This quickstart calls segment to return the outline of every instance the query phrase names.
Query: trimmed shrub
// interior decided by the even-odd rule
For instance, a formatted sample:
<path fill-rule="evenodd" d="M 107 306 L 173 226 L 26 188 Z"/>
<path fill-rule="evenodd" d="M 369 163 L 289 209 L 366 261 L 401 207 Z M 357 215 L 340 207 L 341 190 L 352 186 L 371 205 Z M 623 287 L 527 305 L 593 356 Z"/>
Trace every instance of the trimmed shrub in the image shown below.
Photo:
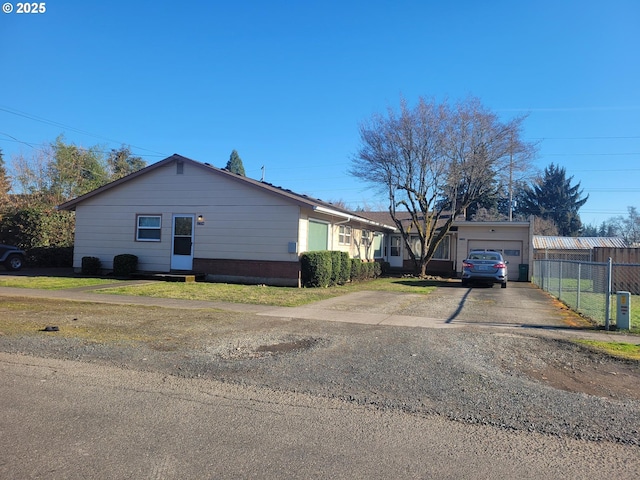
<path fill-rule="evenodd" d="M 374 267 L 374 263 L 370 262 L 363 262 L 362 266 L 363 268 L 363 280 L 375 278 Z"/>
<path fill-rule="evenodd" d="M 342 280 L 342 252 L 338 251 L 330 251 L 332 269 L 331 274 L 331 278 L 330 285 L 337 285 L 343 283 Z"/>
<path fill-rule="evenodd" d="M 362 261 L 359 259 L 352 259 L 351 262 L 351 280 L 354 281 L 358 281 L 361 279 L 362 271 Z"/>
<path fill-rule="evenodd" d="M 127 276 L 133 273 L 137 270 L 138 260 L 138 256 L 131 254 L 121 254 L 114 257 L 113 266 L 113 271 L 114 275 L 119 276 Z"/>
<path fill-rule="evenodd" d="M 351 280 L 351 259 L 347 252 L 340 252 L 343 254 L 341 255 L 342 265 L 340 279 L 340 284 L 344 284 Z"/>
<path fill-rule="evenodd" d="M 303 286 L 308 287 L 328 287 L 331 281 L 332 275 L 332 257 L 330 251 L 316 251 L 314 252 L 307 252 L 301 255 L 301 278 Z"/>
<path fill-rule="evenodd" d="M 381 276 L 382 274 L 382 266 L 380 262 L 374 262 L 374 278 L 377 278 Z"/>
<path fill-rule="evenodd" d="M 88 256 L 83 258 L 82 256 L 81 273 L 87 275 L 96 275 L 100 273 L 101 265 L 101 260 L 97 257 L 92 257 Z"/>
<path fill-rule="evenodd" d="M 389 273 L 391 269 L 390 263 L 386 261 L 383 261 L 380 263 L 381 267 L 381 274 L 385 274 L 385 275 Z"/>

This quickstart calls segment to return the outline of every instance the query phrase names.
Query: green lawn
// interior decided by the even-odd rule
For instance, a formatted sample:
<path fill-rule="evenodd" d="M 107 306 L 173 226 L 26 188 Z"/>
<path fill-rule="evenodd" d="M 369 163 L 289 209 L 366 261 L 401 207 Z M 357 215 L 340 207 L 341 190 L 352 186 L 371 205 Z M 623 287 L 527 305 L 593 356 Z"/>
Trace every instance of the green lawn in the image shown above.
<path fill-rule="evenodd" d="M 433 291 L 436 287 L 433 281 L 408 280 L 393 278 L 382 278 L 370 281 L 326 288 L 305 288 L 279 287 L 214 283 L 175 283 L 157 282 L 134 286 L 127 286 L 105 289 L 101 293 L 156 297 L 214 301 L 282 306 L 298 306 L 342 295 L 353 292 L 366 290 L 424 294 Z"/>
<path fill-rule="evenodd" d="M 575 342 L 588 346 L 594 350 L 606 353 L 612 356 L 629 360 L 633 360 L 640 361 L 640 344 L 634 344 L 619 342 L 607 342 L 588 340 L 578 340 Z"/>
<path fill-rule="evenodd" d="M 0 286 L 10 287 L 48 289 L 65 289 L 96 285 L 110 285 L 96 293 L 145 296 L 161 298 L 170 298 L 284 306 L 297 306 L 357 291 L 366 290 L 426 294 L 434 290 L 438 283 L 433 281 L 405 278 L 381 278 L 371 281 L 326 288 L 300 288 L 214 283 L 184 283 L 153 281 L 136 285 L 128 285 L 124 282 L 116 280 L 68 277 L 24 277 L 5 279 L 0 278 Z"/>
<path fill-rule="evenodd" d="M 580 303 L 578 308 L 577 285 L 577 279 L 567 278 L 563 279 L 561 286 L 556 284 L 557 278 L 552 278 L 548 283 L 549 288 L 549 293 L 557 297 L 572 308 L 587 316 L 601 325 L 605 324 L 606 295 L 603 293 L 593 293 L 593 281 L 583 279 L 580 283 Z M 630 300 L 631 310 L 631 331 L 635 333 L 640 333 L 640 295 L 632 295 Z M 616 297 L 615 292 L 611 298 L 611 317 L 614 324 L 616 317 Z"/>
<path fill-rule="evenodd" d="M 52 290 L 58 290 L 97 285 L 105 285 L 117 283 L 119 280 L 94 278 L 45 276 L 29 277 L 25 276 L 23 277 L 0 277 L 0 287 L 28 288 Z"/>

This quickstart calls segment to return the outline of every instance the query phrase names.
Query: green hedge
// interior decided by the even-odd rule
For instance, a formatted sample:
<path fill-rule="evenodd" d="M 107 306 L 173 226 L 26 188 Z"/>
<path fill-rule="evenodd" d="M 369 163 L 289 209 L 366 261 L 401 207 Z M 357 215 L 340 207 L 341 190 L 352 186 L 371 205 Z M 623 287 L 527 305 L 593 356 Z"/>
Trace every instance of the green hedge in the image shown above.
<path fill-rule="evenodd" d="M 73 267 L 73 247 L 35 247 L 26 251 L 27 257 L 26 262 L 31 267 Z"/>
<path fill-rule="evenodd" d="M 318 251 L 314 252 L 308 252 L 301 255 L 301 265 L 302 285 L 305 287 L 326 287 L 334 285 L 342 285 L 350 281 L 361 281 L 375 278 L 381 275 L 382 271 L 382 267 L 380 263 L 374 262 L 364 262 L 360 259 L 350 259 L 347 252 L 333 251 Z"/>
<path fill-rule="evenodd" d="M 352 261 L 347 252 L 341 252 L 342 267 L 341 269 L 340 284 L 344 284 L 350 281 L 351 275 L 351 263 Z"/>
<path fill-rule="evenodd" d="M 113 271 L 114 275 L 119 276 L 127 276 L 133 273 L 137 270 L 138 261 L 138 257 L 132 254 L 121 254 L 114 257 L 113 266 Z"/>
<path fill-rule="evenodd" d="M 317 251 L 315 252 L 308 252 L 301 255 L 301 273 L 303 286 L 308 287 L 329 287 L 332 276 L 332 256 L 330 251 Z"/>

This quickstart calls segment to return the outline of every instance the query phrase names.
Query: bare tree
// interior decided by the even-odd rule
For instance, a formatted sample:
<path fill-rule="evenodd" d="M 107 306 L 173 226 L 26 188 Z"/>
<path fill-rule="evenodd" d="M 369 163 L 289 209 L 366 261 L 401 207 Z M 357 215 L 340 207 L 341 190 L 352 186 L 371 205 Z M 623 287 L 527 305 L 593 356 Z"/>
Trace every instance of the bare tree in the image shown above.
<path fill-rule="evenodd" d="M 18 192 L 22 200 L 18 201 L 18 207 L 23 207 L 27 205 L 54 203 L 54 199 L 50 198 L 51 182 L 49 175 L 49 168 L 53 154 L 51 147 L 46 147 L 45 149 L 37 150 L 32 156 L 28 157 L 20 153 L 12 156 L 12 164 L 14 184 L 14 190 Z"/>
<path fill-rule="evenodd" d="M 619 216 L 612 219 L 610 221 L 618 235 L 623 238 L 628 245 L 634 247 L 640 245 L 640 214 L 637 208 L 629 205 L 627 208 L 628 213 L 628 217 Z"/>
<path fill-rule="evenodd" d="M 551 236 L 559 236 L 559 230 L 555 222 L 551 219 L 547 219 L 540 217 L 534 216 L 534 235 Z"/>
<path fill-rule="evenodd" d="M 510 154 L 517 144 L 526 145 L 520 139 L 523 116 L 504 124 L 495 114 L 482 106 L 478 99 L 470 98 L 454 105 L 420 98 L 416 106 L 411 109 L 403 99 L 399 111 L 389 108 L 386 115 L 375 115 L 360 127 L 361 146 L 352 163 L 351 174 L 377 187 L 388 195 L 389 211 L 419 274 L 424 275 L 429 261 L 440 243 L 449 231 L 454 219 L 474 201 L 497 188 L 497 181 L 509 164 Z M 418 237 L 419 253 L 412 248 L 411 236 Z M 409 223 L 401 221 L 408 213 Z"/>

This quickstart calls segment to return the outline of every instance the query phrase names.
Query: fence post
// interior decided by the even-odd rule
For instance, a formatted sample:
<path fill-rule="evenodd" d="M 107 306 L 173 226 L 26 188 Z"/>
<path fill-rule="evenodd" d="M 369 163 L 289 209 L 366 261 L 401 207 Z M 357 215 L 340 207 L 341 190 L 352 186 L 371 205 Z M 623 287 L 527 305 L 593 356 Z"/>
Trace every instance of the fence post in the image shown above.
<path fill-rule="evenodd" d="M 605 330 L 609 332 L 610 324 L 610 312 L 611 308 L 612 272 L 612 258 L 610 257 L 608 258 L 607 273 L 606 295 L 605 302 Z"/>
<path fill-rule="evenodd" d="M 580 310 L 580 304 L 581 284 L 581 267 L 582 263 L 578 263 L 578 268 L 577 283 L 578 281 L 577 288 L 577 303 L 576 310 Z"/>
<path fill-rule="evenodd" d="M 562 290 L 563 270 L 563 262 L 561 261 L 559 262 L 558 283 L 558 299 L 562 301 Z"/>

